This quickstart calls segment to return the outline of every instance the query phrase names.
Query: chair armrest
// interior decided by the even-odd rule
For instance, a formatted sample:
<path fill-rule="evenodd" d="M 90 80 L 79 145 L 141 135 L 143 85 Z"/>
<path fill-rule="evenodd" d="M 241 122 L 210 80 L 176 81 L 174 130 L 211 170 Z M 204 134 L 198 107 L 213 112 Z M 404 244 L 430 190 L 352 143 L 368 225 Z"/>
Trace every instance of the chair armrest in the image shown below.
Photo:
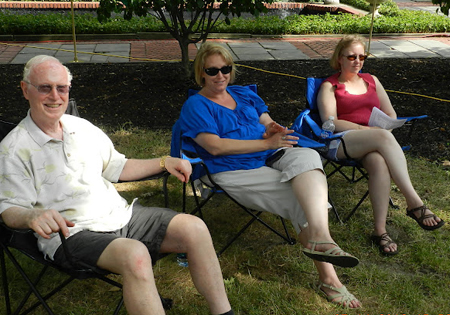
<path fill-rule="evenodd" d="M 420 115 L 422 116 L 418 116 L 404 117 L 397 117 L 397 119 L 406 119 L 406 122 L 415 121 L 423 119 L 428 117 L 428 115 Z"/>
<path fill-rule="evenodd" d="M 181 153 L 181 158 L 188 161 L 192 164 L 198 164 L 203 162 L 203 160 L 195 153 L 188 151 L 183 150 Z"/>
<path fill-rule="evenodd" d="M 37 243 L 37 239 L 35 236 L 35 232 L 31 229 L 18 229 L 7 226 L 4 222 L 0 222 L 0 232 L 1 242 L 6 246 L 14 248 L 33 259 L 41 262 L 46 260 L 43 253 L 38 249 Z M 63 249 L 68 260 L 71 265 L 74 266 L 74 260 L 72 256 L 69 252 L 66 243 L 66 239 L 60 230 L 59 234 L 62 243 Z"/>
<path fill-rule="evenodd" d="M 9 227 L 6 223 L 0 221 L 0 233 L 1 243 L 5 246 L 17 249 L 18 250 L 32 259 L 40 261 L 44 260 L 44 256 L 42 252 L 39 251 L 37 244 L 37 239 L 35 236 L 35 232 L 31 229 L 18 229 Z"/>
<path fill-rule="evenodd" d="M 140 179 L 132 180 L 119 180 L 118 183 L 136 182 L 144 181 L 153 180 L 161 178 L 165 176 L 169 176 L 171 174 L 167 171 L 161 171 L 160 173 L 145 177 Z"/>

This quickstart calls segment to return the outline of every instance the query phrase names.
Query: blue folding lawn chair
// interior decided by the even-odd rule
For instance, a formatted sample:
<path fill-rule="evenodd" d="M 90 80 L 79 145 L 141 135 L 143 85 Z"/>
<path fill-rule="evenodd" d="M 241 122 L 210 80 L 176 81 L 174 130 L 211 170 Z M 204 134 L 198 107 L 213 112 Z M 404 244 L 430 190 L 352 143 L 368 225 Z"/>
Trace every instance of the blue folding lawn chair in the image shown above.
<path fill-rule="evenodd" d="M 296 240 L 290 236 L 284 219 L 280 217 L 283 229 L 281 232 L 271 226 L 260 217 L 263 211 L 255 211 L 244 206 L 238 202 L 218 185 L 212 178 L 207 167 L 197 153 L 192 139 L 184 137 L 182 137 L 180 123 L 178 120 L 173 127 L 172 132 L 171 156 L 178 157 L 189 160 L 192 164 L 193 170 L 190 180 L 195 202 L 195 208 L 188 213 L 194 214 L 198 213 L 202 218 L 202 209 L 213 196 L 217 194 L 224 194 L 231 200 L 248 214 L 252 218 L 233 236 L 229 240 L 218 252 L 219 257 L 253 222 L 257 221 L 287 242 L 292 245 L 296 243 Z M 324 145 L 302 135 L 296 134 L 300 138 L 299 145 L 309 147 L 323 147 Z M 186 183 L 183 187 L 183 212 L 187 212 L 186 205 Z M 246 86 L 256 93 L 257 87 L 255 85 Z M 198 92 L 197 90 L 189 90 L 188 95 L 190 96 Z M 197 188 L 200 188 L 200 197 L 197 192 Z"/>
<path fill-rule="evenodd" d="M 326 143 L 340 136 L 334 135 L 326 139 L 321 138 L 322 131 L 321 127 L 322 123 L 317 105 L 317 96 L 321 85 L 325 79 L 320 78 L 308 77 L 306 83 L 306 92 L 307 108 L 300 113 L 291 127 L 295 131 L 315 141 Z M 362 166 L 357 160 L 350 158 L 347 153 L 348 159 L 338 161 L 334 161 L 327 159 L 326 154 L 321 154 L 325 161 L 324 168 L 327 173 L 327 178 L 331 178 L 334 174 L 340 174 L 350 183 L 356 183 L 364 179 L 368 180 L 368 174 Z M 346 217 L 342 220 L 330 196 L 329 200 L 338 221 L 345 222 L 349 220 L 368 196 L 369 191 L 367 190 L 352 209 Z M 411 117 L 400 117 L 397 119 L 406 119 L 405 125 L 409 126 L 408 138 L 410 137 L 417 122 L 427 117 L 426 115 Z M 411 149 L 410 144 L 402 147 L 404 151 Z M 344 170 L 349 168 L 351 169 L 350 175 Z M 345 142 L 341 142 L 343 146 L 345 152 Z M 391 199 L 390 204 L 395 207 Z M 319 153 L 324 153 L 324 151 L 318 150 Z"/>

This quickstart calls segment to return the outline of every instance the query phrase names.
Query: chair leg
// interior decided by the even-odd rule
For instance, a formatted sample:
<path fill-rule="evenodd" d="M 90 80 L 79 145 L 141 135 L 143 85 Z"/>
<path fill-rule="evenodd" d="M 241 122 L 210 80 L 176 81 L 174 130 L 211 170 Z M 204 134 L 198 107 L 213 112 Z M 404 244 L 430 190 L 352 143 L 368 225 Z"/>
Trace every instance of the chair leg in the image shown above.
<path fill-rule="evenodd" d="M 15 313 L 18 313 L 28 299 L 28 298 L 32 291 L 39 301 L 39 302 L 29 308 L 27 312 L 21 314 L 25 314 L 40 305 L 44 307 L 49 315 L 54 315 L 53 311 L 50 308 L 46 302 L 44 297 L 39 293 L 35 286 L 39 281 L 42 277 L 46 270 L 48 266 L 44 266 L 34 284 L 24 271 L 23 269 L 14 256 L 7 248 L 3 248 L 3 250 L 7 255 L 10 260 L 15 266 L 17 271 L 21 274 L 22 278 L 26 281 L 30 289 L 29 293 L 25 297 L 18 308 Z"/>
<path fill-rule="evenodd" d="M 63 282 L 46 295 L 41 298 L 45 301 L 46 301 L 59 292 L 76 278 L 72 277 L 69 277 Z M 31 306 L 24 312 L 21 314 L 27 314 L 38 307 L 38 306 L 42 305 L 45 307 L 46 304 L 48 308 L 48 303 L 42 304 L 41 302 L 37 302 Z M 37 284 L 44 275 L 44 273 L 47 271 L 42 269 L 40 277 L 35 282 L 35 287 L 37 287 Z M 28 294 L 29 297 L 32 293 L 31 289 Z M 49 268 L 45 265 L 45 269 Z M 53 315 L 53 311 L 49 311 L 52 313 Z M 26 301 L 24 298 L 24 302 Z"/>
<path fill-rule="evenodd" d="M 331 203 L 331 208 L 336 218 L 339 223 L 344 223 L 341 218 L 332 199 L 330 195 L 329 194 L 328 198 L 330 205 Z"/>
<path fill-rule="evenodd" d="M 197 191 L 194 182 L 191 181 L 191 186 L 196 204 L 196 208 L 192 211 L 189 213 L 193 215 L 197 213 L 198 212 L 199 213 L 199 217 L 203 220 L 203 216 L 202 209 L 205 204 L 215 195 L 215 192 L 213 191 L 210 192 L 206 198 L 201 201 L 200 200 L 200 196 L 197 195 Z"/>
<path fill-rule="evenodd" d="M 165 203 L 165 208 L 168 208 L 169 206 L 169 199 L 168 194 L 167 181 L 168 183 L 169 174 L 165 175 L 164 174 L 163 183 L 163 191 Z"/>
<path fill-rule="evenodd" d="M 345 218 L 343 222 L 345 223 L 346 222 L 350 219 L 359 207 L 362 204 L 369 194 L 369 193 L 368 189 L 366 192 L 357 204 L 352 210 L 349 215 Z"/>
<path fill-rule="evenodd" d="M 259 213 L 253 214 L 253 218 L 233 237 L 229 240 L 227 244 L 217 253 L 217 256 L 220 257 L 221 255 L 242 233 L 261 215 L 262 211 L 257 212 Z"/>
<path fill-rule="evenodd" d="M 292 238 L 289 233 L 287 228 L 285 219 L 281 217 L 280 218 L 280 219 L 282 223 L 283 228 L 286 236 L 286 240 L 289 245 L 295 245 L 296 243 L 296 239 Z"/>
<path fill-rule="evenodd" d="M 117 306 L 113 314 L 114 315 L 118 315 L 120 311 L 121 307 L 122 308 L 124 301 L 123 302 L 123 297 L 122 297 Z"/>
<path fill-rule="evenodd" d="M 2 270 L 2 279 L 4 291 L 5 300 L 5 304 L 7 315 L 11 315 L 11 307 L 10 300 L 8 283 L 6 270 L 6 266 L 3 246 L 0 250 L 0 262 Z"/>
<path fill-rule="evenodd" d="M 394 203 L 391 197 L 389 197 L 389 203 L 391 207 L 395 209 L 399 209 L 399 206 Z"/>
<path fill-rule="evenodd" d="M 267 228 L 287 242 L 290 245 L 296 244 L 296 240 L 291 237 L 288 231 L 283 218 L 281 218 L 284 229 L 286 235 L 284 235 L 275 229 L 260 218 L 262 211 L 259 211 L 255 213 L 237 202 L 232 197 L 228 195 L 228 197 L 252 217 L 252 218 L 226 245 L 219 251 L 218 256 L 219 256 L 239 237 L 255 220 L 262 224 Z"/>

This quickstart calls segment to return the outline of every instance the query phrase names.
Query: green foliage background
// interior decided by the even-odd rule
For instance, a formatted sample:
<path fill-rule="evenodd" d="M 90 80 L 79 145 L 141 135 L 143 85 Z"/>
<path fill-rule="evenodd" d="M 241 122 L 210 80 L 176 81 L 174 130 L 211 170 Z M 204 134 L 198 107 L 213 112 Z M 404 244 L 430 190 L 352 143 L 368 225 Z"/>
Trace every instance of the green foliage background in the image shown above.
<path fill-rule="evenodd" d="M 370 31 L 371 15 L 359 16 L 348 14 L 342 14 L 332 15 L 327 13 L 323 15 L 293 15 L 283 18 L 276 16 L 261 16 L 257 18 L 239 18 L 235 17 L 230 19 L 230 26 L 223 22 L 218 24 L 212 31 L 220 33 L 239 33 L 273 35 L 341 34 L 350 33 L 368 34 Z M 383 15 L 374 21 L 373 33 L 427 33 L 448 32 L 450 28 L 450 19 L 444 16 L 423 11 L 413 11 L 399 8 L 395 3 L 390 0 L 382 4 L 379 11 Z M 72 34 L 71 14 L 20 15 L 9 12 L 0 12 L 0 35 L 43 34 Z M 76 34 L 119 34 L 145 32 L 165 32 L 165 26 L 153 16 L 139 18 L 135 17 L 128 21 L 119 16 L 101 24 L 93 14 L 75 14 Z M 368 2 L 361 0 L 342 0 L 350 5 L 363 9 L 368 10 Z"/>

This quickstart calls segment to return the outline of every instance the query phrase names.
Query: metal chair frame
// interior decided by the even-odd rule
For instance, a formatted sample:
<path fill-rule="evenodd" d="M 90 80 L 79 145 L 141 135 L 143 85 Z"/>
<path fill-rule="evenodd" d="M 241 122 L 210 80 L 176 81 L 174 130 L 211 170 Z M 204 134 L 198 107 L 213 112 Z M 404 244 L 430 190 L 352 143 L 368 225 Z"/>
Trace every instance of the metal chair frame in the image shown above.
<path fill-rule="evenodd" d="M 362 166 L 360 162 L 351 158 L 343 161 L 332 161 L 325 158 L 324 168 L 329 165 L 333 169 L 327 173 L 327 178 L 331 178 L 335 174 L 341 174 L 349 183 L 354 184 L 364 179 L 368 180 L 368 174 Z M 308 114 L 315 123 L 320 126 L 320 117 L 316 102 L 317 96 L 320 86 L 324 80 L 324 78 L 320 78 L 308 77 L 306 84 L 306 92 L 307 108 L 310 112 Z M 330 196 L 329 199 L 333 211 L 338 221 L 343 222 L 347 222 L 354 214 L 360 206 L 367 198 L 369 194 L 369 190 L 367 190 L 345 218 L 342 220 Z M 426 115 L 410 117 L 399 117 L 399 119 L 407 119 L 406 125 L 409 126 L 409 130 L 407 134 L 407 139 L 410 138 L 415 128 L 417 122 L 427 117 Z M 304 135 L 320 141 L 320 131 L 312 130 L 311 132 Z M 351 176 L 348 176 L 342 169 L 348 167 L 352 167 Z M 390 207 L 398 208 L 390 197 L 389 201 Z M 405 151 L 409 150 L 412 147 L 408 145 L 401 148 Z"/>
<path fill-rule="evenodd" d="M 284 219 L 280 217 L 283 228 L 283 233 L 277 230 L 260 218 L 261 214 L 265 211 L 258 211 L 250 209 L 239 203 L 216 183 L 213 180 L 206 165 L 197 154 L 194 147 L 186 142 L 182 137 L 179 125 L 178 120 L 172 128 L 172 134 L 171 155 L 177 157 L 189 160 L 194 170 L 190 180 L 196 206 L 193 210 L 188 213 L 193 214 L 198 213 L 201 218 L 203 218 L 202 209 L 215 194 L 223 194 L 231 200 L 249 215 L 251 218 L 238 232 L 238 233 L 230 238 L 225 246 L 224 246 L 217 252 L 218 256 L 222 255 L 224 251 L 230 247 L 234 241 L 242 235 L 253 222 L 257 221 L 280 237 L 289 244 L 292 245 L 296 243 L 296 239 L 291 237 L 289 233 Z M 203 199 L 197 193 L 194 182 L 201 179 L 200 173 L 207 176 L 209 183 L 202 181 L 202 184 L 207 186 L 209 191 L 208 196 Z M 186 194 L 187 183 L 183 184 L 183 212 L 187 212 L 186 205 Z M 257 91 L 257 86 L 254 84 L 246 86 L 256 93 Z M 187 96 L 191 96 L 199 91 L 190 89 Z M 189 149 L 184 149 L 186 145 Z M 199 167 L 202 171 L 198 171 Z"/>
<path fill-rule="evenodd" d="M 91 266 L 75 267 L 71 269 L 64 268 L 45 258 L 38 248 L 37 244 L 37 240 L 32 230 L 20 230 L 10 228 L 0 221 L 0 263 L 5 302 L 7 315 L 16 314 L 22 315 L 31 313 L 41 304 L 49 315 L 53 315 L 54 313 L 46 301 L 51 298 L 74 280 L 79 279 L 95 278 L 105 282 L 122 290 L 122 284 L 108 277 L 109 272 L 106 271 L 103 273 L 95 271 Z M 5 254 L 30 288 L 15 309 L 12 308 L 7 271 L 6 259 Z M 45 293 L 41 293 L 38 286 L 51 267 L 69 276 L 49 292 Z M 39 274 L 33 279 L 29 276 L 20 262 L 19 254 L 15 254 L 11 249 L 14 249 L 24 256 L 29 258 L 42 265 Z M 140 181 L 163 178 L 163 192 L 165 199 L 165 206 L 168 207 L 168 202 L 167 181 L 170 173 L 166 172 L 162 172 L 153 176 L 142 179 Z M 0 120 L 0 142 L 17 124 Z M 79 116 L 75 100 L 70 99 L 68 108 L 66 112 L 68 114 Z M 67 257 L 73 266 L 76 266 L 66 246 L 66 238 L 59 232 L 62 241 L 62 245 Z M 171 299 L 160 298 L 165 309 L 171 309 L 173 301 Z M 24 310 L 24 308 L 32 294 L 39 300 Z M 121 297 L 112 315 L 117 315 L 123 304 L 123 297 Z"/>
<path fill-rule="evenodd" d="M 217 253 L 218 256 L 222 255 L 224 251 L 230 247 L 238 237 L 242 235 L 253 222 L 257 221 L 284 240 L 287 244 L 292 245 L 296 244 L 296 239 L 290 236 L 285 220 L 279 216 L 283 229 L 282 233 L 261 219 L 261 215 L 264 211 L 250 209 L 241 204 L 237 201 L 216 183 L 214 181 L 211 176 L 207 167 L 200 158 L 198 158 L 193 152 L 182 151 L 180 156 L 190 161 L 194 168 L 200 167 L 204 170 L 209 182 L 201 181 L 201 183 L 207 187 L 209 191 L 208 196 L 202 200 L 202 197 L 198 195 L 197 190 L 194 183 L 196 179 L 191 178 L 190 183 L 193 193 L 196 206 L 190 213 L 191 214 L 199 213 L 199 216 L 203 219 L 202 209 L 215 194 L 223 194 L 226 196 L 243 210 L 252 218 L 233 236 L 227 242 Z M 182 211 L 186 213 L 187 212 L 186 205 L 186 195 L 187 197 L 186 189 L 188 184 L 184 183 L 183 188 L 183 202 Z"/>

